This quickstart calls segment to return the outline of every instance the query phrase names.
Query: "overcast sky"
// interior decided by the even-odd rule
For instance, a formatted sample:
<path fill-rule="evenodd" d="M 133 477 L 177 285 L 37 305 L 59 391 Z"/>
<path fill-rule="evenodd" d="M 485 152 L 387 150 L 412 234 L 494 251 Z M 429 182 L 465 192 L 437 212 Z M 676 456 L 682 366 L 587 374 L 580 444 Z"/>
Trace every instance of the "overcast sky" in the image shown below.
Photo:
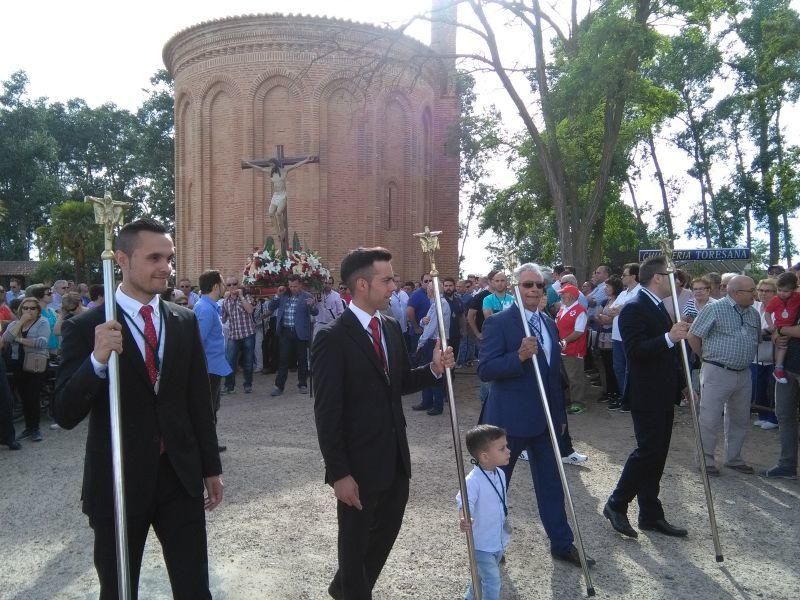
<path fill-rule="evenodd" d="M 161 54 L 165 42 L 178 31 L 203 21 L 234 15 L 290 11 L 297 13 L 323 15 L 375 23 L 397 24 L 430 8 L 430 0 L 406 0 L 400 2 L 352 0 L 332 4 L 329 0 L 300 0 L 293 2 L 234 0 L 192 0 L 141 0 L 135 3 L 92 0 L 65 1 L 39 0 L 35 2 L 5 2 L 0 12 L 0 81 L 18 69 L 26 71 L 30 79 L 29 94 L 60 101 L 75 97 L 84 98 L 92 107 L 108 102 L 133 110 L 142 102 L 151 75 L 163 66 Z M 495 77 L 487 76 L 479 81 L 478 93 L 483 104 L 497 104 L 503 112 L 504 123 L 509 130 L 519 130 L 521 124 Z M 483 242 L 476 239 L 468 247 L 464 269 L 468 272 L 486 272 L 488 264 Z M 667 176 L 684 176 L 689 163 L 679 153 L 664 145 L 662 167 Z M 675 212 L 676 231 L 683 232 L 696 185 L 689 184 Z M 658 205 L 658 190 L 650 172 L 646 171 L 639 186 L 640 199 Z M 429 40 L 429 27 L 421 23 L 409 31 L 424 42 Z M 500 184 L 509 183 L 513 175 L 501 168 L 498 176 Z M 681 247 L 700 247 L 702 243 L 683 239 L 677 245 Z M 787 143 L 798 143 L 796 120 Z M 515 46 L 505 38 L 504 47 Z M 461 50 L 468 40 L 459 39 Z"/>

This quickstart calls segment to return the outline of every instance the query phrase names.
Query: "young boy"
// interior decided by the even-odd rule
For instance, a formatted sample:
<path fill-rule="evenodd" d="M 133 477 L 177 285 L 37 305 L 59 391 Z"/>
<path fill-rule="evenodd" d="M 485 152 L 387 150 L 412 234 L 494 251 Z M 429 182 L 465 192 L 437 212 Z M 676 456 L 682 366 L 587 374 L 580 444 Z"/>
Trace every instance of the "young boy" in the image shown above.
<path fill-rule="evenodd" d="M 798 283 L 794 273 L 783 273 L 777 279 L 777 293 L 767 304 L 765 308 L 765 317 L 769 331 L 777 331 L 780 336 L 780 328 L 795 325 L 798 319 L 798 312 L 800 312 L 800 292 L 797 291 Z M 788 383 L 783 364 L 787 349 L 775 346 L 775 367 L 773 375 L 777 382 L 784 384 Z"/>
<path fill-rule="evenodd" d="M 473 533 L 475 553 L 483 600 L 500 600 L 501 579 L 499 566 L 509 539 L 510 528 L 507 523 L 506 480 L 502 467 L 508 464 L 510 456 L 505 430 L 492 425 L 480 425 L 466 432 L 467 450 L 473 458 L 474 469 L 466 476 L 466 482 Z M 467 524 L 463 515 L 460 492 L 456 497 L 461 516 L 461 529 L 466 532 Z M 475 594 L 471 583 L 465 595 L 465 600 L 474 600 Z"/>

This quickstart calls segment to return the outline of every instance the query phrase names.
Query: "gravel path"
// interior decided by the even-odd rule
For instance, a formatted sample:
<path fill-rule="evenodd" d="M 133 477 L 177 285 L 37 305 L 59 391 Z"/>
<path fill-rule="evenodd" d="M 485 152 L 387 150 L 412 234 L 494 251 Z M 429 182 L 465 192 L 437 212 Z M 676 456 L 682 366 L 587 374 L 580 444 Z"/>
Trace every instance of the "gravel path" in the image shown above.
<path fill-rule="evenodd" d="M 684 408 L 678 413 L 670 457 L 662 484 L 662 497 L 669 519 L 691 530 L 688 539 L 675 539 L 643 532 L 637 541 L 623 538 L 613 531 L 600 512 L 634 443 L 630 416 L 608 412 L 602 404 L 590 403 L 587 413 L 569 418 L 576 447 L 591 457 L 587 467 L 566 468 L 585 545 L 597 562 L 593 575 L 598 598 L 663 599 L 800 598 L 800 487 L 796 481 L 768 480 L 727 470 L 712 482 L 725 563 L 715 564 L 702 487 L 694 462 L 691 418 Z M 330 489 L 322 483 L 322 464 L 315 436 L 311 398 L 290 393 L 276 399 L 268 396 L 273 377 L 256 375 L 255 394 L 224 396 L 219 420 L 220 440 L 230 448 L 223 456 L 225 502 L 208 519 L 211 583 L 215 599 L 322 599 L 336 564 L 335 506 Z M 0 451 L 0 566 L 0 599 L 96 599 L 98 588 L 92 561 L 92 534 L 78 504 L 86 424 L 73 431 L 50 431 L 43 422 L 44 443 L 23 442 L 22 452 Z M 375 600 L 454 600 L 461 597 L 469 577 L 464 539 L 458 530 L 453 498 L 457 489 L 448 415 L 432 417 L 409 410 L 418 397 L 405 397 L 414 472 L 404 527 L 375 590 Z M 529 470 L 517 469 L 509 494 L 509 508 L 514 530 L 505 568 L 503 599 L 585 598 L 581 570 L 553 561 L 535 508 Z M 168 580 L 156 538 L 151 533 L 145 553 L 139 595 L 146 600 L 170 597 Z M 777 432 L 753 429 L 746 442 L 745 457 L 756 469 L 771 466 L 777 451 Z M 459 371 L 455 380 L 462 430 L 476 421 L 479 407 L 476 375 Z M 292 376 L 286 391 L 295 389 Z M 629 513 L 635 526 L 636 508 Z"/>

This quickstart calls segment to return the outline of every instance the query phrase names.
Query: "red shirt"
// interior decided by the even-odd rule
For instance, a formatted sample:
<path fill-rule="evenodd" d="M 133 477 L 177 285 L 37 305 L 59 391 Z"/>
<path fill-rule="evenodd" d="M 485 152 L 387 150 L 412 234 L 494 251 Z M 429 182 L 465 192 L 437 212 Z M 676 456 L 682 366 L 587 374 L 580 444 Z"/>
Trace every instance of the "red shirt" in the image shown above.
<path fill-rule="evenodd" d="M 587 338 L 585 331 L 587 316 L 586 310 L 579 302 L 575 302 L 574 304 L 568 307 L 562 307 L 559 311 L 556 320 L 557 327 L 560 339 L 564 339 L 576 330 L 576 324 L 580 323 L 583 328 L 584 334 L 572 341 L 567 343 L 565 348 L 561 351 L 564 356 L 574 356 L 582 359 L 586 354 L 587 346 Z"/>
<path fill-rule="evenodd" d="M 796 291 L 785 301 L 776 295 L 768 302 L 765 308 L 766 313 L 772 314 L 773 322 L 776 327 L 792 326 L 796 324 L 798 316 L 798 312 L 800 312 L 800 292 Z"/>
<path fill-rule="evenodd" d="M 0 321 L 9 321 L 9 322 L 14 320 L 14 316 L 7 304 L 3 304 L 0 308 Z"/>

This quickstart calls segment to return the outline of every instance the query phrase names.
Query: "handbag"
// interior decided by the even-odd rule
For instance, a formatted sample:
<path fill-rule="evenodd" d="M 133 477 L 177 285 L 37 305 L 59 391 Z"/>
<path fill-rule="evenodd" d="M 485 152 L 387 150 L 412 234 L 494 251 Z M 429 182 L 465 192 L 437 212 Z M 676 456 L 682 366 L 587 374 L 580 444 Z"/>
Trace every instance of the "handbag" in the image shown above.
<path fill-rule="evenodd" d="M 30 373 L 43 373 L 47 369 L 48 357 L 37 353 L 26 352 L 23 360 L 22 371 Z"/>

